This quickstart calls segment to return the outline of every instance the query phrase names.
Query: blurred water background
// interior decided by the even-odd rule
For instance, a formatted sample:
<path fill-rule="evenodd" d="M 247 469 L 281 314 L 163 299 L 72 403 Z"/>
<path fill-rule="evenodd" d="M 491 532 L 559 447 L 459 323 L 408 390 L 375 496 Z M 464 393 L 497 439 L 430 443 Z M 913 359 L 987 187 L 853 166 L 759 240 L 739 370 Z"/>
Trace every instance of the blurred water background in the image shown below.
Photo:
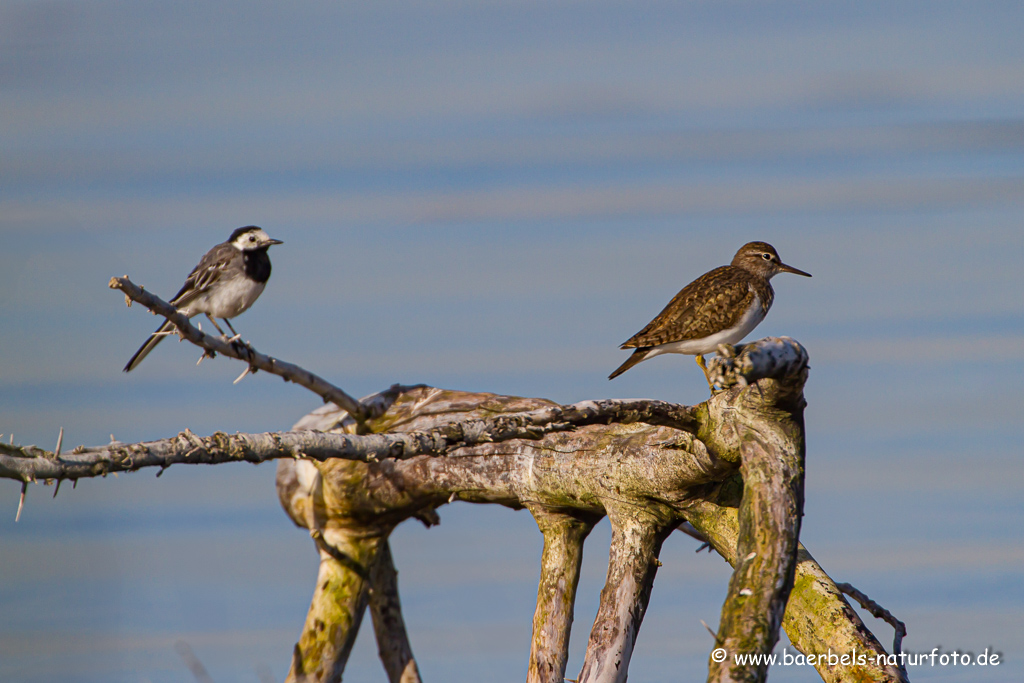
<path fill-rule="evenodd" d="M 1000 651 L 1000 667 L 912 667 L 912 681 L 1024 681 L 1024 466 L 1021 459 L 1024 347 L 1024 9 L 1020 2 L 461 2 L 5 2 L 0 11 L 0 425 L 4 437 L 52 448 L 63 425 L 66 446 L 167 437 L 187 427 L 196 432 L 284 430 L 319 403 L 310 393 L 260 373 L 232 386 L 240 365 L 220 358 L 195 368 L 196 348 L 166 342 L 131 376 L 119 370 L 157 322 L 105 285 L 122 273 L 169 299 L 203 253 L 238 226 L 257 223 L 286 244 L 271 251 L 275 274 L 261 300 L 235 326 L 262 351 L 307 366 L 359 397 L 399 382 L 578 401 L 586 398 L 644 396 L 695 404 L 707 397 L 701 374 L 689 357 L 657 357 L 610 383 L 604 378 L 626 357 L 616 346 L 643 326 L 683 284 L 728 259 L 748 239 L 767 240 L 813 280 L 779 275 L 775 307 L 755 335 L 792 335 L 809 349 L 807 500 L 802 540 L 837 581 L 851 581 L 908 623 L 907 651 Z M 0 480 L 0 681 L 167 683 L 192 680 L 173 645 L 187 640 L 218 683 L 283 679 L 312 592 L 317 558 L 307 535 L 291 526 L 276 502 L 273 466 L 237 465 L 136 473 L 52 489 L 31 487 L 21 522 L 14 524 L 19 485 Z M 412 641 L 425 681 L 510 682 L 524 678 L 542 538 L 527 513 L 457 503 L 442 509 L 440 528 L 403 524 L 392 539 Z M 702 680 L 712 641 L 699 620 L 716 625 L 729 574 L 724 562 L 679 533 L 669 539 L 629 675 L 634 682 Z M 578 672 L 603 579 L 609 532 L 605 521 L 588 541 L 568 676 Z M 345 675 L 348 681 L 384 681 L 370 629 L 364 629 Z M 811 668 L 776 667 L 772 681 L 817 681 Z M 891 628 L 868 621 L 888 647 Z"/>

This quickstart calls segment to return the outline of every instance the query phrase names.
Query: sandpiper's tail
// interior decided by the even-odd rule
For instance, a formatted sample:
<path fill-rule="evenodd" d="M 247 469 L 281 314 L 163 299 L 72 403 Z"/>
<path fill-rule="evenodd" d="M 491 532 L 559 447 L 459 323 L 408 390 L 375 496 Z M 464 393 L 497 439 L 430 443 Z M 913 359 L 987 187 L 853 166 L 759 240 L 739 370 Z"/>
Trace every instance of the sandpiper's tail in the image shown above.
<path fill-rule="evenodd" d="M 168 319 L 154 332 L 132 357 L 123 369 L 124 372 L 129 372 L 137 367 L 144 359 L 165 337 L 167 332 L 173 329 L 173 325 Z"/>
<path fill-rule="evenodd" d="M 613 379 L 622 374 L 635 365 L 646 359 L 648 352 L 652 349 L 649 347 L 642 347 L 640 348 L 636 348 L 631 356 L 621 365 L 609 375 L 609 380 Z"/>

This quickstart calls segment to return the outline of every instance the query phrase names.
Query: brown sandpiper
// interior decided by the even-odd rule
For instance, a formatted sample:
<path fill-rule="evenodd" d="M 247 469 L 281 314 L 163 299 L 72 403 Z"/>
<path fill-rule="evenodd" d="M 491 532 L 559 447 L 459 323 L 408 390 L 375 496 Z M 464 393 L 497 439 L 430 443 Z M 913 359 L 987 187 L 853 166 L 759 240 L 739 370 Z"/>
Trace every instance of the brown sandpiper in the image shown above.
<path fill-rule="evenodd" d="M 633 354 L 608 377 L 613 379 L 640 362 L 661 354 L 674 353 L 693 355 L 707 377 L 707 369 L 703 356 L 717 350 L 719 344 L 734 344 L 740 341 L 762 321 L 773 303 L 774 295 L 770 280 L 776 273 L 785 272 L 811 277 L 808 273 L 782 263 L 774 247 L 766 242 L 750 242 L 741 247 L 730 264 L 709 271 L 683 288 L 647 326 L 621 345 L 622 349 L 634 349 Z"/>

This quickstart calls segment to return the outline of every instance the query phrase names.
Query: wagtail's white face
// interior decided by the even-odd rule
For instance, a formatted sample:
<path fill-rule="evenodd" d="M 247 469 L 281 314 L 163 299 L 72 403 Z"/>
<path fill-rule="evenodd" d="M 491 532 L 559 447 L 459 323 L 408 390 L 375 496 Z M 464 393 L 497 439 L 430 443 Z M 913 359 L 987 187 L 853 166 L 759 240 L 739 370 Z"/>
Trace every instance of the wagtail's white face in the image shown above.
<path fill-rule="evenodd" d="M 282 244 L 282 241 L 272 238 L 261 228 L 254 226 L 248 226 L 250 227 L 237 229 L 232 235 L 229 241 L 233 246 L 241 251 L 249 251 L 268 248 L 273 245 Z"/>

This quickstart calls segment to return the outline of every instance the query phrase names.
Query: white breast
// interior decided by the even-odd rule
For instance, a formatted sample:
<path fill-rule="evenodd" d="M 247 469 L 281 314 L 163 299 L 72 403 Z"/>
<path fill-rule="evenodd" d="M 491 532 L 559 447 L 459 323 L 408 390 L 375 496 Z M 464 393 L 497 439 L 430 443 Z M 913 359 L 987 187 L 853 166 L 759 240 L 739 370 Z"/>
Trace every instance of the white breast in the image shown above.
<path fill-rule="evenodd" d="M 237 277 L 227 281 L 220 281 L 212 290 L 199 297 L 188 306 L 188 315 L 193 316 L 201 313 L 205 313 L 217 318 L 232 318 L 239 315 L 248 309 L 258 298 L 264 289 L 266 283 L 259 283 L 249 278 L 243 277 Z"/>

